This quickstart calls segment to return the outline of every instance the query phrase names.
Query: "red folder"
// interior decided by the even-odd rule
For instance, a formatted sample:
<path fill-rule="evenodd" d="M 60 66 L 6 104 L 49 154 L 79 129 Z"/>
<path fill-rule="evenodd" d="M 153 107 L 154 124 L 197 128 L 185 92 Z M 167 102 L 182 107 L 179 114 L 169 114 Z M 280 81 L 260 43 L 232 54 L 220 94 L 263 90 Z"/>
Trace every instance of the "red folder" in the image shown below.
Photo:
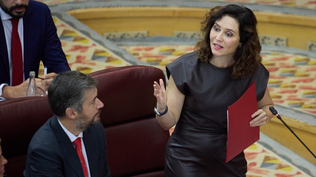
<path fill-rule="evenodd" d="M 252 120 L 251 115 L 258 110 L 257 104 L 255 84 L 253 81 L 246 92 L 234 103 L 228 107 L 227 116 L 228 126 L 227 131 L 228 129 L 227 141 L 226 158 L 225 163 L 229 162 L 229 161 L 248 147 L 260 139 L 259 134 L 260 130 L 259 126 L 254 127 L 250 127 L 249 122 Z"/>

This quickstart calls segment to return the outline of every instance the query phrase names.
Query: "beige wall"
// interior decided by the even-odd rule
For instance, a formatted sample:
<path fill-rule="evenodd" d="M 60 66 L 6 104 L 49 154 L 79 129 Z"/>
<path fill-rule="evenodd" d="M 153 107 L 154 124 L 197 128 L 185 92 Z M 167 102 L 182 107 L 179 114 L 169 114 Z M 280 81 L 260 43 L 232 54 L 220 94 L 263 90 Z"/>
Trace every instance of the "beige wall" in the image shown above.
<path fill-rule="evenodd" d="M 200 31 L 200 24 L 203 20 L 206 13 L 210 9 L 196 8 L 172 7 L 122 7 L 120 8 L 107 8 L 81 9 L 68 11 L 68 13 L 101 35 L 105 33 L 118 32 L 147 31 L 148 36 L 162 35 L 163 36 L 173 36 L 175 31 Z M 316 43 L 316 17 L 310 17 L 295 15 L 267 12 L 254 12 L 258 20 L 258 29 L 259 35 L 267 35 L 287 38 L 287 47 L 290 47 L 307 50 L 307 41 L 311 41 Z"/>

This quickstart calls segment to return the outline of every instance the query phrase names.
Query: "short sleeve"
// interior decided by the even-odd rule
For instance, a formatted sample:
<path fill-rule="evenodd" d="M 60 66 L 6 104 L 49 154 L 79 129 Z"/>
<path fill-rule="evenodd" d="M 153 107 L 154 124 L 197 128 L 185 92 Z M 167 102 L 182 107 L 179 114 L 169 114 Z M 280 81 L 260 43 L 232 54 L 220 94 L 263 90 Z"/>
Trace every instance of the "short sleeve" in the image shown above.
<path fill-rule="evenodd" d="M 253 81 L 255 81 L 256 91 L 257 99 L 258 103 L 263 97 L 267 88 L 269 77 L 269 73 L 267 69 L 265 68 L 263 64 L 259 64 L 259 65 L 256 70 L 253 76 Z"/>
<path fill-rule="evenodd" d="M 166 66 L 166 70 L 168 79 L 170 78 L 170 75 L 172 75 L 174 82 L 178 89 L 182 94 L 187 95 L 189 90 L 187 85 L 193 71 L 194 67 L 198 61 L 196 52 L 192 52 L 192 53 L 187 54 L 180 57 L 171 63 Z"/>

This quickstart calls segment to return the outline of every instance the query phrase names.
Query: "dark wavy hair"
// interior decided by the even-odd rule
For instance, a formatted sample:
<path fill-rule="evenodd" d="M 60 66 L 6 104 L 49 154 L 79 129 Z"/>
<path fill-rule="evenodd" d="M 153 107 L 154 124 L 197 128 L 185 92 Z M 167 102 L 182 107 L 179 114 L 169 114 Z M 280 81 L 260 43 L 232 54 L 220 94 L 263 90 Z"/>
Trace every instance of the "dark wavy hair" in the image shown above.
<path fill-rule="evenodd" d="M 261 57 L 260 55 L 261 47 L 256 27 L 257 21 L 256 17 L 250 9 L 246 7 L 239 5 L 233 4 L 223 6 L 217 6 L 211 9 L 209 13 L 206 14 L 205 19 L 202 23 L 201 31 L 204 38 L 195 45 L 195 49 L 197 52 L 200 60 L 204 63 L 210 63 L 213 55 L 210 45 L 210 32 L 215 22 L 220 19 L 224 16 L 229 16 L 233 18 L 238 22 L 239 26 L 239 32 L 241 47 L 237 47 L 235 55 L 233 57 L 235 61 L 232 71 L 231 76 L 234 79 L 241 78 L 253 75 L 255 69 L 261 62 Z"/>

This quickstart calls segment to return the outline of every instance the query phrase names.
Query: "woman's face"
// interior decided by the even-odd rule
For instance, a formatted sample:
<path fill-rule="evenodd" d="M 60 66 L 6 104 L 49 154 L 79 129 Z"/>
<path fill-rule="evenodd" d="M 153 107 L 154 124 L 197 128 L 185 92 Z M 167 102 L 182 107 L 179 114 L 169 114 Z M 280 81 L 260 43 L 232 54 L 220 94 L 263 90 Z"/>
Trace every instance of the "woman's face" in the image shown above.
<path fill-rule="evenodd" d="M 0 177 L 4 177 L 3 176 L 5 172 L 5 168 L 4 165 L 5 167 L 5 163 L 6 165 L 8 161 L 2 156 L 2 149 L 0 145 Z"/>
<path fill-rule="evenodd" d="M 233 18 L 229 16 L 225 15 L 220 19 L 216 21 L 215 22 L 210 32 L 210 45 L 212 52 L 214 56 L 225 56 L 230 57 L 232 58 L 235 53 L 236 50 L 239 45 L 240 40 L 239 31 L 239 25 L 237 21 Z"/>

